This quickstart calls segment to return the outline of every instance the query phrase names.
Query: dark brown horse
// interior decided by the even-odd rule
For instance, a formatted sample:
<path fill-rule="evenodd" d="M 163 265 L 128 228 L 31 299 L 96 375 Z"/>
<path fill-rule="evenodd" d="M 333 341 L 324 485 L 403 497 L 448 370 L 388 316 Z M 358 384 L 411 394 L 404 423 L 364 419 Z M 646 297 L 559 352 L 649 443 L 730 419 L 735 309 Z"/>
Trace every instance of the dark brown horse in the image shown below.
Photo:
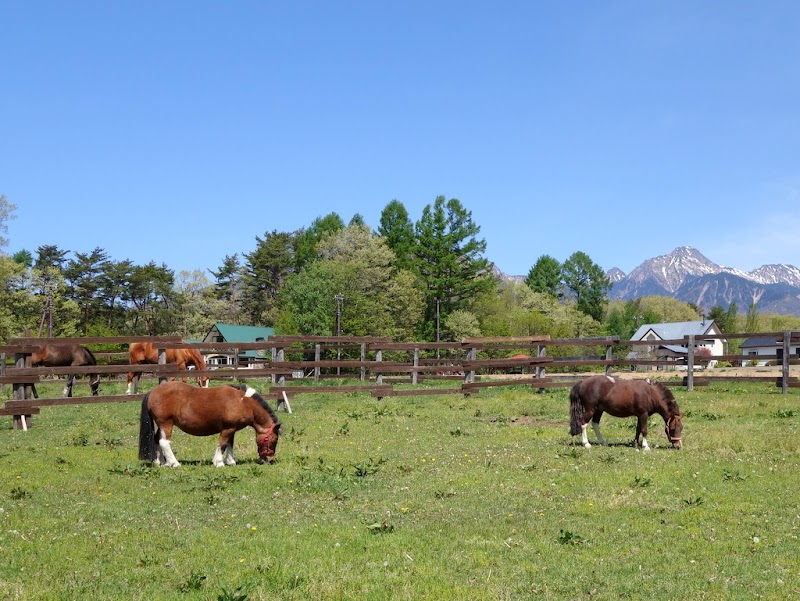
<path fill-rule="evenodd" d="M 161 383 L 145 395 L 141 408 L 139 446 L 139 459 L 152 461 L 157 465 L 176 467 L 180 465 L 171 448 L 171 438 L 174 427 L 194 436 L 206 436 L 219 433 L 218 445 L 212 461 L 215 466 L 236 465 L 233 454 L 234 436 L 237 431 L 249 426 L 255 429 L 259 463 L 274 461 L 281 425 L 274 412 L 260 395 L 251 388 L 226 385 L 209 388 L 200 388 L 181 382 L 174 381 Z"/>
<path fill-rule="evenodd" d="M 637 426 L 633 444 L 638 448 L 641 435 L 643 450 L 650 450 L 646 437 L 649 417 L 655 413 L 661 415 L 665 422 L 665 432 L 669 441 L 677 450 L 682 447 L 682 421 L 683 415 L 671 391 L 660 383 L 652 383 L 648 380 L 621 380 L 602 375 L 585 378 L 573 387 L 570 393 L 570 435 L 582 434 L 582 444 L 589 449 L 587 429 L 590 420 L 599 444 L 607 445 L 599 430 L 599 422 L 604 412 L 617 417 L 637 416 Z"/>
<path fill-rule="evenodd" d="M 31 353 L 31 366 L 36 367 L 40 366 L 49 367 L 63 367 L 96 366 L 97 362 L 93 354 L 86 348 L 77 344 L 69 345 L 46 344 L 41 346 L 38 352 Z M 99 374 L 90 374 L 90 383 L 92 395 L 98 395 L 99 387 Z M 63 391 L 64 396 L 72 397 L 72 390 L 76 374 L 71 374 L 68 378 L 67 383 Z M 34 397 L 39 398 L 34 385 L 33 390 Z"/>
<path fill-rule="evenodd" d="M 167 364 L 175 364 L 179 370 L 186 370 L 190 365 L 199 370 L 206 371 L 206 364 L 200 352 L 192 348 L 183 349 L 165 349 Z M 129 345 L 129 365 L 148 364 L 158 364 L 158 349 L 149 342 L 136 342 Z M 141 372 L 128 372 L 127 377 L 127 394 L 137 393 Z M 201 375 L 198 379 L 199 384 L 204 387 L 208 387 L 208 378 Z"/>

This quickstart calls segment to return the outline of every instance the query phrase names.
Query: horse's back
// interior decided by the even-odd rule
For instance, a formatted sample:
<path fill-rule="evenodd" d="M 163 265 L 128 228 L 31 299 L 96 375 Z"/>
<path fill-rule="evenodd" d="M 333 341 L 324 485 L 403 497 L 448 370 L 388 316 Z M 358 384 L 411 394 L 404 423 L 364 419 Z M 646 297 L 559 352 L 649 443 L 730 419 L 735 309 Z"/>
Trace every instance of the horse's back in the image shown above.
<path fill-rule="evenodd" d="M 624 417 L 638 414 L 644 411 L 649 411 L 651 403 L 650 386 L 649 382 L 645 380 L 630 380 L 614 379 L 604 375 L 597 375 L 585 379 L 576 385 L 576 393 L 584 407 L 588 409 L 601 410 L 617 417 Z"/>
<path fill-rule="evenodd" d="M 244 413 L 242 392 L 230 386 L 222 386 L 211 388 L 202 388 L 178 381 L 170 381 L 159 384 L 149 392 L 148 408 L 157 422 L 169 421 L 187 433 L 201 436 L 213 434 L 242 421 L 240 416 Z"/>
<path fill-rule="evenodd" d="M 55 367 L 72 365 L 96 365 L 96 360 L 93 354 L 86 348 L 78 344 L 68 345 L 47 344 L 40 346 L 39 351 L 31 354 L 31 362 L 33 366 L 41 365 L 47 367 Z"/>

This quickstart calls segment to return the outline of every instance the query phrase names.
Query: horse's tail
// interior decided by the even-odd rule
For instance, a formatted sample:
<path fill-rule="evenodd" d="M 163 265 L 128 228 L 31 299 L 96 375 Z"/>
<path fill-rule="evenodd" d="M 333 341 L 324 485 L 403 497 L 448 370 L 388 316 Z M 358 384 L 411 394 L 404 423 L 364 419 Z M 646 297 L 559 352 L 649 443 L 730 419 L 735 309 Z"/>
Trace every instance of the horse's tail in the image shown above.
<path fill-rule="evenodd" d="M 99 392 L 100 374 L 98 373 L 89 374 L 92 395 L 97 396 Z M 81 347 L 84 352 L 84 360 L 86 361 L 86 365 L 93 366 L 97 366 L 97 360 L 92 351 L 85 347 Z"/>
<path fill-rule="evenodd" d="M 141 407 L 139 441 L 139 460 L 155 461 L 156 457 L 156 443 L 154 422 L 148 407 L 148 402 L 150 393 L 148 392 L 143 399 Z"/>
<path fill-rule="evenodd" d="M 581 433 L 582 430 L 580 422 L 580 418 L 583 411 L 582 403 L 579 392 L 580 382 L 573 386 L 570 392 L 570 434 L 574 436 Z"/>

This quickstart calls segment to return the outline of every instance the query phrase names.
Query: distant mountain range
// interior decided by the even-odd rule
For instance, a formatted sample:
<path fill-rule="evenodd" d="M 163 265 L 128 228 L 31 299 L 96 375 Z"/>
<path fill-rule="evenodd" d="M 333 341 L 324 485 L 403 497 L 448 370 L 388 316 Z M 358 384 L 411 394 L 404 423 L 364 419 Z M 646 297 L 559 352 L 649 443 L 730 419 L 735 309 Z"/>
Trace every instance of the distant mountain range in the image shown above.
<path fill-rule="evenodd" d="M 610 299 L 631 300 L 644 296 L 658 295 L 672 297 L 685 302 L 690 302 L 707 312 L 716 305 L 726 309 L 735 301 L 740 313 L 745 313 L 750 305 L 755 302 L 760 313 L 771 313 L 800 316 L 800 269 L 792 265 L 780 264 L 764 265 L 750 272 L 716 264 L 693 247 L 685 246 L 674 249 L 671 253 L 646 260 L 628 274 L 615 267 L 606 273 L 613 285 L 609 295 Z M 505 276 L 516 281 L 524 280 L 524 276 Z"/>
<path fill-rule="evenodd" d="M 606 273 L 614 285 L 609 295 L 610 299 L 631 300 L 644 296 L 657 295 L 672 297 L 685 302 L 690 302 L 707 311 L 716 305 L 726 309 L 734 301 L 741 313 L 746 312 L 751 303 L 755 302 L 760 313 L 772 313 L 800 316 L 800 269 L 791 265 L 781 264 L 765 265 L 749 272 L 716 264 L 692 247 L 685 246 L 674 249 L 671 253 L 646 260 L 627 275 L 616 267 Z"/>

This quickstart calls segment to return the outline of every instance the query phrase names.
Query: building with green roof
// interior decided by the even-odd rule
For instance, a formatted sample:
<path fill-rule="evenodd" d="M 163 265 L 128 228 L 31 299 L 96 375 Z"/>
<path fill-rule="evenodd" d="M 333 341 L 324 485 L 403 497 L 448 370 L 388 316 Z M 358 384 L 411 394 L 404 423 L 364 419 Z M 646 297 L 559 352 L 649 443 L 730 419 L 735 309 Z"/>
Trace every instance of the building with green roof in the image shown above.
<path fill-rule="evenodd" d="M 270 336 L 275 335 L 275 329 L 270 327 L 236 325 L 217 322 L 211 328 L 204 338 L 202 342 L 223 342 L 227 343 L 246 342 L 250 343 L 268 340 Z M 210 353 L 205 354 L 206 362 L 209 367 L 232 365 L 237 361 L 232 348 L 229 353 L 221 349 L 217 349 Z M 265 359 L 264 351 L 254 350 L 243 350 L 238 353 L 238 361 L 240 365 L 253 363 Z"/>

